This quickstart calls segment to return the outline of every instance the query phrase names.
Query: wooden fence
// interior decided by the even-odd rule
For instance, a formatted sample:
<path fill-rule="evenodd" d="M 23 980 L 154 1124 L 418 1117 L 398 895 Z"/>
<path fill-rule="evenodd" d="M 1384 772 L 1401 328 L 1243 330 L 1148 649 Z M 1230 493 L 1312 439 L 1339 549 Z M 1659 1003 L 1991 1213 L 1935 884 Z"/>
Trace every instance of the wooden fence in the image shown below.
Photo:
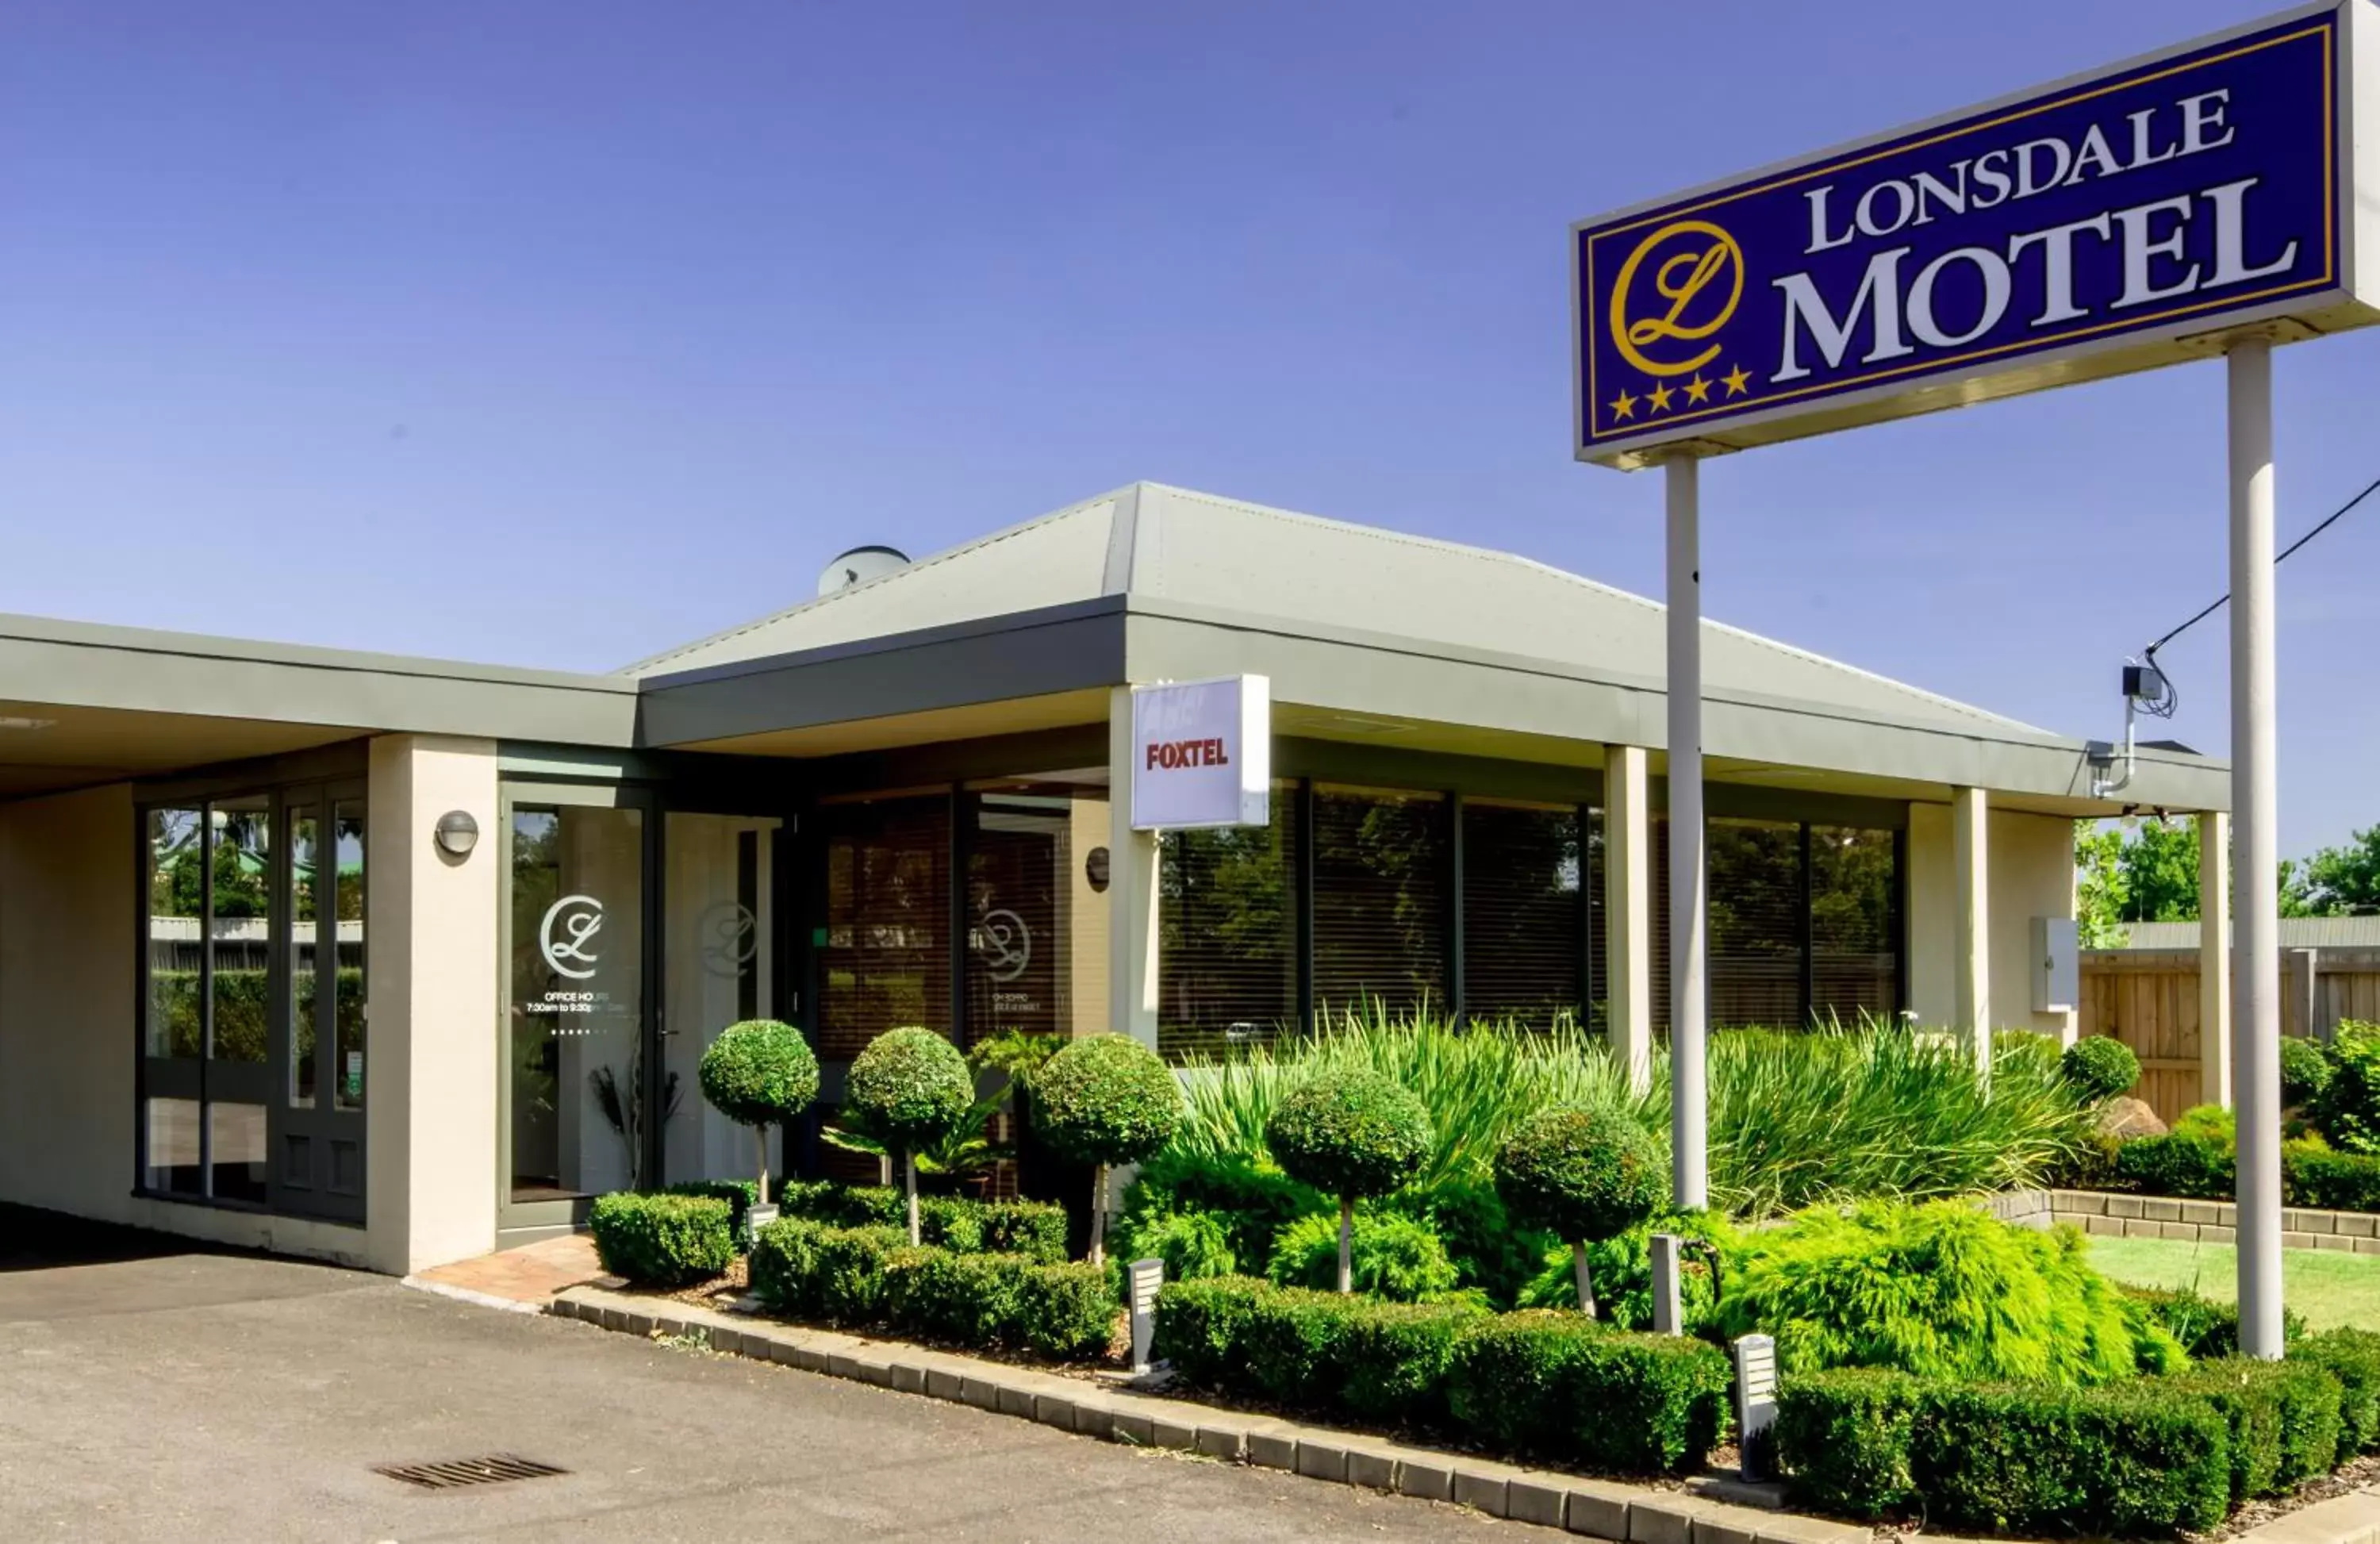
<path fill-rule="evenodd" d="M 2168 1123 L 2200 1101 L 2199 957 L 2196 951 L 2112 950 L 2085 952 L 2082 957 L 2079 1033 L 2112 1035 L 2131 1047 L 2143 1064 L 2143 1076 L 2135 1093 Z M 2380 1022 L 2380 949 L 2284 949 L 2281 963 L 2284 1034 L 2328 1039 L 2342 1018 Z"/>

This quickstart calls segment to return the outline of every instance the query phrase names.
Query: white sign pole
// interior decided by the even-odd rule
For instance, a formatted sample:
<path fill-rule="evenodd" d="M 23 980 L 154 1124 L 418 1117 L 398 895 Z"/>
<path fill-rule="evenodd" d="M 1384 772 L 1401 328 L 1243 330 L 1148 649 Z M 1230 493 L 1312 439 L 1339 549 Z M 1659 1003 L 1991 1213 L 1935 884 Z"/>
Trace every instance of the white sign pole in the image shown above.
<path fill-rule="evenodd" d="M 1667 569 L 1667 743 L 1669 806 L 1670 1020 L 1674 1206 L 1700 1210 L 1707 1205 L 1706 1138 L 1706 852 L 1702 758 L 1703 703 L 1700 625 L 1698 461 L 1691 452 L 1676 452 L 1666 460 Z"/>
<path fill-rule="evenodd" d="M 2278 1056 L 2280 1005 L 2278 977 L 2274 494 L 2270 340 L 2262 336 L 2235 340 L 2228 353 L 2234 843 L 2233 1023 L 2237 1117 L 2238 1283 L 2240 1351 L 2250 1356 L 2277 1359 L 2283 1353 L 2281 1130 Z"/>

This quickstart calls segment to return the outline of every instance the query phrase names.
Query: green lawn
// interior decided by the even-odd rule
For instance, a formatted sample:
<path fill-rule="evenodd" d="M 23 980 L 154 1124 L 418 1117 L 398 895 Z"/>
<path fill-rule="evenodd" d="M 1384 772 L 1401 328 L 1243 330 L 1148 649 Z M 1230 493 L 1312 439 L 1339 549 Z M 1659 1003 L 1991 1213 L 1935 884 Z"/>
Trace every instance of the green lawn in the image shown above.
<path fill-rule="evenodd" d="M 2380 1257 L 2289 1248 L 2284 1251 L 2285 1304 L 2316 1330 L 2343 1325 L 2380 1328 Z M 2207 1297 L 2231 1302 L 2236 1295 L 2236 1254 L 2231 1246 L 2137 1238 L 2092 1237 L 2088 1242 L 2091 1264 L 2111 1278 L 2138 1284 L 2164 1287 L 2193 1287 Z"/>

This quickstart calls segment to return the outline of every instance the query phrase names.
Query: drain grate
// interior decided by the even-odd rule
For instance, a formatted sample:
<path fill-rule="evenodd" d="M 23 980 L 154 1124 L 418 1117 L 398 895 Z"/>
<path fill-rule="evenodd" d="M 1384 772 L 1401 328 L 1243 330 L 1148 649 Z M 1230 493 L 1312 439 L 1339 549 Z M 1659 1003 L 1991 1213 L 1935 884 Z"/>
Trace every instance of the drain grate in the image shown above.
<path fill-rule="evenodd" d="M 435 1489 L 477 1486 L 565 1475 L 567 1470 L 509 1454 L 497 1454 L 452 1461 L 377 1467 L 372 1472 L 422 1488 Z"/>

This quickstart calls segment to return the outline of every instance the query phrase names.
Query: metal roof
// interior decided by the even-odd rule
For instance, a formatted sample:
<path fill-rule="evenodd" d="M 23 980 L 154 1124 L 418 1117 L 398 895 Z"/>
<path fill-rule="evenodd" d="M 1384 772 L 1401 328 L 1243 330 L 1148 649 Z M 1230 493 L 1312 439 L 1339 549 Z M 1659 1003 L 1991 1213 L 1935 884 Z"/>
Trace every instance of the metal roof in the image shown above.
<path fill-rule="evenodd" d="M 2283 918 L 2278 922 L 2279 945 L 2285 948 L 2380 948 L 2380 915 L 2312 918 Z M 2194 951 L 2199 945 L 2201 925 L 2197 920 L 2122 924 L 2126 941 L 2119 948 L 2134 951 Z"/>
<path fill-rule="evenodd" d="M 638 678 L 677 675 L 1109 597 L 1217 609 L 1273 619 L 1286 631 L 1313 636 L 1356 630 L 1629 676 L 1660 677 L 1666 659 L 1664 604 L 1516 554 L 1310 516 L 1142 481 L 920 560 L 905 567 L 625 667 Z M 1721 623 L 1705 622 L 1706 689 L 1796 700 L 1871 716 L 2041 735 L 2022 723 Z"/>

